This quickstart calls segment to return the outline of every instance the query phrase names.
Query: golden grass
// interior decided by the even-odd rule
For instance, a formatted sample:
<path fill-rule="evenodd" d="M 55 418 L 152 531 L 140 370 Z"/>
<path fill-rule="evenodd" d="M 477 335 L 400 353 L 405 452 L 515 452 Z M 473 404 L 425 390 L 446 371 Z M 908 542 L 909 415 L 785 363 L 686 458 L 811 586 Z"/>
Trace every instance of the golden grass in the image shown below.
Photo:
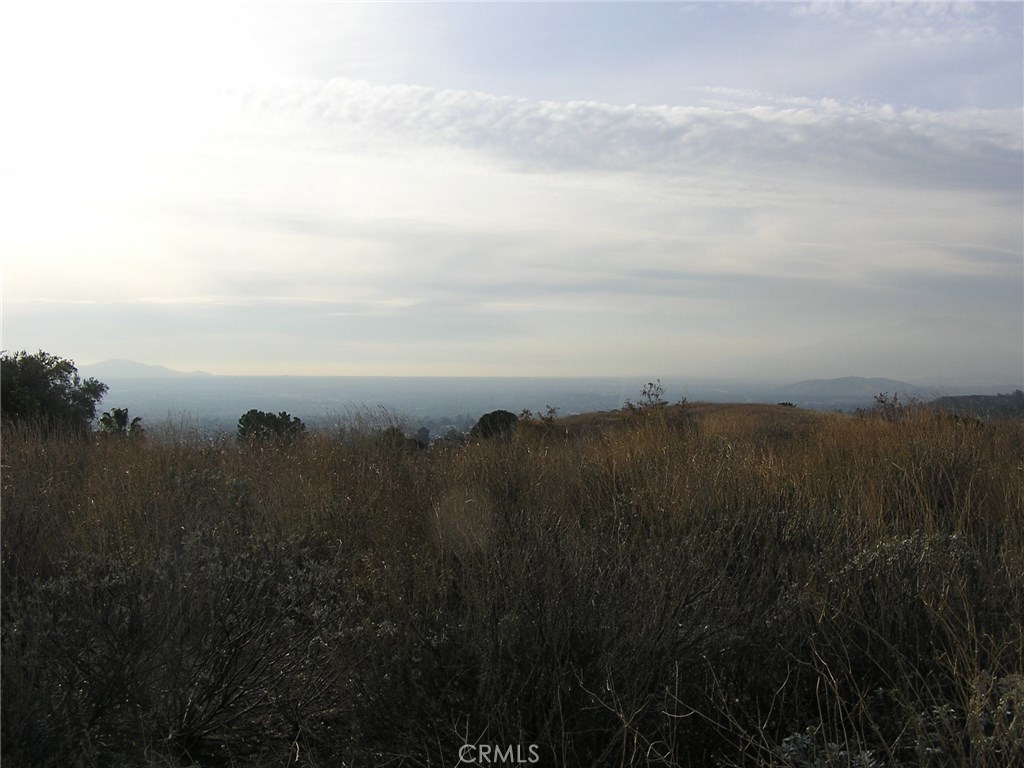
<path fill-rule="evenodd" d="M 128 763 L 282 763 L 297 753 L 311 765 L 450 764 L 466 739 L 539 746 L 545 764 L 580 765 L 1009 765 L 1021 755 L 1024 608 L 1024 423 L 977 423 L 915 412 L 893 422 L 773 406 L 697 403 L 523 423 L 511 438 L 416 449 L 371 433 L 313 434 L 291 445 L 240 446 L 181 433 L 145 442 L 50 439 L 29 429 L 7 429 L 3 441 L 2 563 L 4 634 L 3 752 L 18 764 L 52 764 L 76 755 L 80 764 L 104 764 L 112 753 Z"/>

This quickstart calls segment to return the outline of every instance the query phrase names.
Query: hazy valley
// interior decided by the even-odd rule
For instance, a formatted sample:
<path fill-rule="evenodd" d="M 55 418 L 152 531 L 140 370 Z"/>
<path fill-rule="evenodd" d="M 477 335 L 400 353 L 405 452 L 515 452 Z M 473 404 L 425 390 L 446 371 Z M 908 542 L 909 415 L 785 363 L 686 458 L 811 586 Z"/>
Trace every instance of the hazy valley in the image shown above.
<path fill-rule="evenodd" d="M 542 414 L 551 406 L 563 415 L 619 409 L 628 401 L 636 401 L 649 378 L 631 377 L 579 378 L 489 377 L 389 377 L 227 376 L 180 372 L 164 367 L 120 360 L 81 366 L 81 375 L 95 377 L 110 386 L 101 408 L 122 407 L 151 423 L 186 421 L 212 430 L 232 430 L 240 415 L 251 408 L 272 412 L 287 411 L 311 425 L 327 425 L 356 413 L 383 410 L 412 428 L 425 426 L 435 431 L 451 426 L 467 430 L 481 414 L 500 408 L 518 413 L 525 409 Z M 926 401 L 942 396 L 993 395 L 1021 388 L 1021 382 L 993 383 L 975 382 L 947 385 L 854 376 L 789 383 L 767 381 L 660 378 L 666 401 L 757 403 L 791 402 L 801 408 L 850 411 L 871 406 L 876 395 L 886 393 Z"/>

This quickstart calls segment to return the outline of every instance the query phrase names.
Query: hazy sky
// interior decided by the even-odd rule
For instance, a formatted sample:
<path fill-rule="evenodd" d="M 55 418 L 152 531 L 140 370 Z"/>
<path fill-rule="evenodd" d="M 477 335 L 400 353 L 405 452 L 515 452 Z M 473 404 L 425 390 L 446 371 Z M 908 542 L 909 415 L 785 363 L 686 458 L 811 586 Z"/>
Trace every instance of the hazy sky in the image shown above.
<path fill-rule="evenodd" d="M 0 16 L 4 113 L 0 167 L 4 349 L 46 350 L 84 364 L 115 357 L 217 373 L 292 374 L 755 376 L 795 380 L 847 375 L 1014 381 L 1024 378 L 1024 4 L 700 3 L 674 4 L 130 3 L 8 3 Z"/>

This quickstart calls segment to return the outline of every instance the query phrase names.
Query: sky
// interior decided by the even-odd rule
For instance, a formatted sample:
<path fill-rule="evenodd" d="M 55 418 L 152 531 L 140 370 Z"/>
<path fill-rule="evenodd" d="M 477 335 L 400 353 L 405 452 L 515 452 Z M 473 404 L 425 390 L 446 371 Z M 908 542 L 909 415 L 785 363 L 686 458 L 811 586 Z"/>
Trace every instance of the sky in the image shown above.
<path fill-rule="evenodd" d="M 86 364 L 117 358 L 222 374 L 509 376 L 691 376 L 790 380 L 858 375 L 926 382 L 1021 382 L 1024 378 L 1024 38 L 1023 3 L 139 3 L 38 3 L 7 3 L 0 17 L 0 62 L 6 116 L 0 129 L 0 239 L 3 349 L 50 352 Z"/>

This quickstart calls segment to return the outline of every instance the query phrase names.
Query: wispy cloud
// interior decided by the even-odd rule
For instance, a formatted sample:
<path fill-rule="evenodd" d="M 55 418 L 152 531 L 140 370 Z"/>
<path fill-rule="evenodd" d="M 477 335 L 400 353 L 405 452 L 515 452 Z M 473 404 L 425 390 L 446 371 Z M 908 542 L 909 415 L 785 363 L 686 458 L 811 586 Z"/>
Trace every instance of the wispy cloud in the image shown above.
<path fill-rule="evenodd" d="M 866 367 L 877 347 L 888 365 L 911 360 L 918 374 L 984 363 L 992 371 L 1017 371 L 1022 359 L 1024 132 L 1020 93 L 1020 7 L 1008 4 L 730 4 L 363 6 L 230 6 L 203 36 L 205 55 L 186 66 L 167 53 L 186 47 L 195 18 L 182 19 L 146 66 L 124 71 L 118 32 L 103 28 L 68 50 L 84 58 L 95 43 L 111 49 L 72 79 L 81 91 L 60 96 L 65 63 L 27 46 L 24 61 L 50 64 L 42 81 L 21 83 L 18 91 L 50 106 L 19 134 L 21 183 L 5 239 L 5 329 L 61 352 L 61 339 L 75 338 L 77 357 L 193 357 L 181 367 L 256 372 L 295 365 L 294 372 L 400 372 L 412 360 L 418 372 L 654 373 L 667 360 L 673 372 L 823 374 L 822 359 L 842 373 L 905 373 Z M 122 49 L 145 59 L 145 43 Z M 96 106 L 84 124 L 73 115 Z"/>
<path fill-rule="evenodd" d="M 584 102 L 555 103 L 413 86 L 375 86 L 364 82 L 338 79 L 287 85 L 275 90 L 240 94 L 245 112 L 259 123 L 338 151 L 378 151 L 390 147 L 444 147 L 477 152 L 524 172 L 636 172 L 666 174 L 750 174 L 786 180 L 794 176 L 834 179 L 852 183 L 1010 190 L 1019 189 L 1021 178 L 1021 110 L 960 110 L 943 112 L 865 103 L 843 104 L 835 100 L 781 99 L 758 104 L 722 103 L 707 107 L 643 107 Z"/>
<path fill-rule="evenodd" d="M 869 32 L 878 38 L 896 43 L 913 45 L 976 44 L 997 39 L 1000 35 L 999 20 L 995 12 L 1000 3 L 938 2 L 827 2 L 795 3 L 787 7 L 792 16 L 826 20 L 846 27 Z"/>

